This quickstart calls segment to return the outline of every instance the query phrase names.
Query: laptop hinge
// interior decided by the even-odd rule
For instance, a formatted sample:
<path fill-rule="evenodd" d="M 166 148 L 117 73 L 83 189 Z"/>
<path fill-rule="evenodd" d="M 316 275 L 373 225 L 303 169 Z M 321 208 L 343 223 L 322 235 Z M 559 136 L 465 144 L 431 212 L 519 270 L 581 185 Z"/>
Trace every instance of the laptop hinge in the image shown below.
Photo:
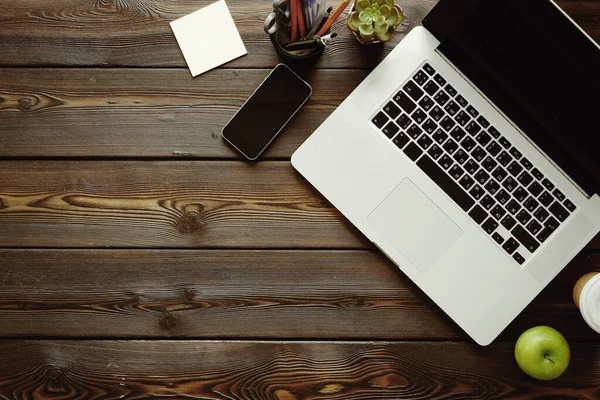
<path fill-rule="evenodd" d="M 558 165 L 533 141 L 500 109 L 466 76 L 443 54 L 438 47 L 434 51 L 455 70 L 474 90 L 506 120 L 510 123 L 516 131 L 538 151 L 571 183 L 587 198 L 592 197 L 578 184 Z"/>

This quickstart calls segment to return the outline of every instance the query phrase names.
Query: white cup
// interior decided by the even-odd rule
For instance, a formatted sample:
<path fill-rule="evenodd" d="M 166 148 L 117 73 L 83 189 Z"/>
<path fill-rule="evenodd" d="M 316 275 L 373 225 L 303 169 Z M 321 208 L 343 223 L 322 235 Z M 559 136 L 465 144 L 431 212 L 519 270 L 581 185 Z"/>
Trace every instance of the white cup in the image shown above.
<path fill-rule="evenodd" d="M 598 333 L 600 333 L 600 273 L 590 273 L 581 277 L 574 287 L 573 295 L 575 303 L 579 308 L 584 319 L 591 328 Z"/>

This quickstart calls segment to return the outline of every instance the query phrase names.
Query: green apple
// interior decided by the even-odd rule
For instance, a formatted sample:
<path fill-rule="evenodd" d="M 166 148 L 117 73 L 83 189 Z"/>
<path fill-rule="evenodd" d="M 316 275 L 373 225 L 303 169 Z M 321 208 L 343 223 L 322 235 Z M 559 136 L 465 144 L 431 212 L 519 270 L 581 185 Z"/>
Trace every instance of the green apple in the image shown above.
<path fill-rule="evenodd" d="M 536 326 L 525 331 L 518 339 L 515 346 L 515 358 L 520 368 L 531 377 L 542 380 L 550 380 L 559 377 L 568 367 L 570 360 L 570 348 L 566 340 L 562 334 L 553 328 L 546 326 Z"/>

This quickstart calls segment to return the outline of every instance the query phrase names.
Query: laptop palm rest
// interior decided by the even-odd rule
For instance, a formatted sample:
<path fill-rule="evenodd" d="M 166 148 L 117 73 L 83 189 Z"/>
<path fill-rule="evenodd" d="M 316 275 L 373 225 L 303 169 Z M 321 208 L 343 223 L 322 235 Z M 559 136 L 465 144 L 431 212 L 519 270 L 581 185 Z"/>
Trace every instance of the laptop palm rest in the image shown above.
<path fill-rule="evenodd" d="M 405 178 L 367 217 L 368 222 L 391 243 L 416 267 L 422 272 L 426 272 L 455 242 L 464 232 L 409 179 Z"/>

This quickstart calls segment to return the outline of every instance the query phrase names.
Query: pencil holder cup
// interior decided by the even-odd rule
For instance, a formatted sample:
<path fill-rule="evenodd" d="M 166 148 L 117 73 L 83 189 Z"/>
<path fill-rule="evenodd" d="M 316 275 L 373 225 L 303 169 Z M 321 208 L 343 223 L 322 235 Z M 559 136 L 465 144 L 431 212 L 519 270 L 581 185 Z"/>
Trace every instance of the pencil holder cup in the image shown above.
<path fill-rule="evenodd" d="M 274 11 L 269 14 L 265 21 L 264 28 L 277 52 L 285 61 L 298 61 L 315 60 L 322 54 L 325 48 L 325 44 L 320 41 L 316 42 L 314 48 L 309 51 L 299 54 L 295 52 L 286 51 L 285 46 L 292 42 L 290 36 L 290 17 L 289 4 L 288 0 L 274 0 L 273 5 Z"/>

